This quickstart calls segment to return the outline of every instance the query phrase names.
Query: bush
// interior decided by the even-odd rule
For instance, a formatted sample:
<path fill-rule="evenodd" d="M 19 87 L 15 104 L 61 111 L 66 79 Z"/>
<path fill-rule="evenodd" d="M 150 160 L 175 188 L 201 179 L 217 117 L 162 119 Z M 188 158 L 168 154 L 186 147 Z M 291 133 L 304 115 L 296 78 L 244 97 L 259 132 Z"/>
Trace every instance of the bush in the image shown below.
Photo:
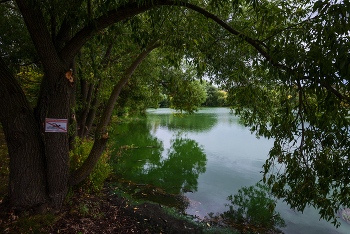
<path fill-rule="evenodd" d="M 82 182 L 78 186 L 83 188 L 86 192 L 98 192 L 102 189 L 104 181 L 110 176 L 112 172 L 112 168 L 109 163 L 111 152 L 108 146 L 101 156 L 90 175 Z M 94 142 L 90 140 L 86 140 L 82 142 L 78 139 L 76 139 L 77 145 L 75 149 L 70 152 L 70 170 L 72 171 L 80 167 L 85 160 L 88 156 L 92 148 Z"/>

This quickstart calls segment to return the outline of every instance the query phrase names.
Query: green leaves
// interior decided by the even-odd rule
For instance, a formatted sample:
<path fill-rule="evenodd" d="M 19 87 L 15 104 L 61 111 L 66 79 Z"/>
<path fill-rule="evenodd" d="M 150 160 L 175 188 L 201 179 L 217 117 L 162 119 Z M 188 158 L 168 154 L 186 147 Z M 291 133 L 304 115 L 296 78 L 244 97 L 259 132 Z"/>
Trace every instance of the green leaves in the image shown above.
<path fill-rule="evenodd" d="M 52 41 L 46 41 L 47 45 L 54 45 L 57 51 L 50 58 L 62 53 L 64 46 L 77 44 L 64 51 L 67 57 L 74 57 L 70 51 L 81 49 L 82 55 L 79 61 L 79 78 L 95 84 L 103 80 L 102 91 L 95 93 L 105 99 L 135 57 L 154 40 L 158 40 L 163 46 L 161 53 L 141 65 L 127 84 L 118 101 L 120 110 L 139 110 L 155 104 L 159 97 L 161 84 L 171 98 L 171 104 L 174 109 L 192 112 L 205 100 L 205 89 L 194 77 L 208 77 L 228 93 L 228 100 L 247 126 L 258 135 L 275 139 L 275 143 L 264 166 L 264 180 L 272 189 L 273 193 L 301 211 L 308 205 L 318 208 L 322 218 L 335 220 L 334 212 L 342 206 L 350 207 L 349 194 L 349 120 L 350 84 L 349 1 L 300 1 L 234 0 L 184 1 L 204 8 L 222 20 L 225 30 L 213 21 L 196 12 L 180 6 L 180 1 L 175 1 L 174 6 L 158 6 L 142 14 L 138 14 L 140 8 L 153 0 L 117 1 L 106 0 L 89 2 L 43 1 L 40 6 Z M 20 64 L 36 60 L 37 55 L 21 16 L 9 1 L 0 5 L 1 20 L 0 50 L 8 64 Z M 112 42 L 114 47 L 105 70 L 100 67 L 107 47 Z M 115 9 L 129 9 L 124 18 L 116 19 L 108 18 Z M 119 22 L 112 27 L 91 31 L 99 25 L 110 25 L 115 20 Z M 37 88 L 24 83 L 27 95 Z M 181 63 L 185 60 L 192 66 L 182 71 Z M 40 72 L 33 71 L 32 75 L 36 77 Z M 137 16 L 127 18 L 128 14 Z"/>
<path fill-rule="evenodd" d="M 338 209 L 350 206 L 350 200 L 345 198 L 349 189 L 349 163 L 348 156 L 350 149 L 348 142 L 350 138 L 349 131 L 349 63 L 348 55 L 349 47 L 349 29 L 342 26 L 349 23 L 349 16 L 343 13 L 348 12 L 348 5 L 344 3 L 336 3 L 328 1 L 318 1 L 313 5 L 306 5 L 309 1 L 296 1 L 292 3 L 261 2 L 254 7 L 254 14 L 247 8 L 229 24 L 233 27 L 238 28 L 241 32 L 258 41 L 276 63 L 265 61 L 243 41 L 230 37 L 214 44 L 216 50 L 211 50 L 210 55 L 204 58 L 210 69 L 210 74 L 215 75 L 214 79 L 228 91 L 228 100 L 242 120 L 257 135 L 275 139 L 275 143 L 263 168 L 263 179 L 271 188 L 274 195 L 285 200 L 292 207 L 302 212 L 307 205 L 313 206 L 319 210 L 321 217 L 338 225 L 335 214 Z M 218 30 L 217 36 L 226 34 Z"/>
<path fill-rule="evenodd" d="M 184 111 L 188 113 L 192 113 L 197 110 L 198 106 L 199 106 L 205 101 L 206 97 L 205 87 L 197 80 L 191 81 L 178 79 L 175 84 L 174 91 L 171 95 L 170 98 L 170 108 L 177 110 Z"/>

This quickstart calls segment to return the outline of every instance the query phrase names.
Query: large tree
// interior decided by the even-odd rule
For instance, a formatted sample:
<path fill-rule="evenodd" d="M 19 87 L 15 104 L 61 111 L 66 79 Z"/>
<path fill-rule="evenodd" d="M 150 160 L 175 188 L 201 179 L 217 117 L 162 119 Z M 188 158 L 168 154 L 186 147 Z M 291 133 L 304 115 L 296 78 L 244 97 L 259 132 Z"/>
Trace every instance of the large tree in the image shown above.
<path fill-rule="evenodd" d="M 34 110 L 29 103 L 17 81 L 1 58 L 1 106 L 3 110 L 1 114 L 1 121 L 5 134 L 10 157 L 9 205 L 15 209 L 42 208 L 49 207 L 56 209 L 60 208 L 67 193 L 69 186 L 78 183 L 87 176 L 104 149 L 108 137 L 105 129 L 109 122 L 115 102 L 122 88 L 140 63 L 148 53 L 158 46 L 154 41 L 138 55 L 125 71 L 122 79 L 116 84 L 96 131 L 95 138 L 95 143 L 89 158 L 83 166 L 69 175 L 68 161 L 69 157 L 69 135 L 64 133 L 50 134 L 44 132 L 44 124 L 45 118 L 74 119 L 73 110 L 76 81 L 72 82 L 72 70 L 75 74 L 75 56 L 86 42 L 95 34 L 110 25 L 153 8 L 153 4 L 140 5 L 136 3 L 108 6 L 103 5 L 101 10 L 99 4 L 91 6 L 90 2 L 77 2 L 66 4 L 69 8 L 63 8 L 63 2 L 53 2 L 50 6 L 35 1 L 18 1 L 17 4 L 33 42 L 44 72 L 44 76 L 41 85 L 37 106 Z M 47 13 L 50 17 L 50 27 L 48 27 L 45 18 Z M 82 14 L 80 19 L 76 14 L 78 8 Z M 100 12 L 103 10 L 109 10 L 108 15 Z M 96 20 L 92 20 L 93 14 L 97 15 Z M 80 28 L 76 24 L 76 20 L 81 24 Z M 111 10 L 117 6 L 117 10 Z M 75 35 L 70 34 L 77 31 Z"/>
<path fill-rule="evenodd" d="M 47 207 L 57 210 L 61 207 L 70 185 L 74 185 L 82 180 L 89 174 L 104 148 L 108 139 L 106 128 L 109 122 L 116 101 L 123 87 L 140 63 L 150 51 L 159 46 L 156 40 L 145 45 L 143 50 L 127 68 L 121 78 L 115 86 L 95 131 L 95 140 L 94 145 L 88 158 L 81 168 L 69 174 L 69 151 L 70 139 L 68 134 L 62 133 L 45 133 L 44 128 L 45 118 L 68 119 L 74 130 L 75 115 L 76 71 L 76 56 L 82 48 L 92 37 L 111 25 L 123 21 L 125 22 L 132 17 L 162 5 L 183 6 L 187 4 L 179 1 L 132 1 L 112 2 L 70 1 L 65 2 L 59 1 L 47 2 L 19 0 L 8 8 L 22 16 L 27 30 L 34 45 L 35 50 L 44 74 L 40 87 L 40 92 L 35 109 L 32 108 L 18 82 L 4 61 L 9 57 L 0 58 L 1 74 L 1 94 L 0 105 L 2 109 L 0 117 L 5 134 L 10 156 L 10 174 L 8 198 L 10 207 L 16 210 L 36 208 L 40 211 Z"/>

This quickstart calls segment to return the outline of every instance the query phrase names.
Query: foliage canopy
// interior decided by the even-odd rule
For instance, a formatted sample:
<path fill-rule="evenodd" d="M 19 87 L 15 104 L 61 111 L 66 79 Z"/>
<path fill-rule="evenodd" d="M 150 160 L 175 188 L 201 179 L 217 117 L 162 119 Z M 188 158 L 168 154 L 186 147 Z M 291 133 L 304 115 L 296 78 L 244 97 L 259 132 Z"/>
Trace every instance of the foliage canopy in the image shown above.
<path fill-rule="evenodd" d="M 59 208 L 67 193 L 69 184 L 73 184 L 87 176 L 101 155 L 108 139 L 107 128 L 116 102 L 122 106 L 129 101 L 134 104 L 144 99 L 148 105 L 159 98 L 159 85 L 166 86 L 177 100 L 172 103 L 174 107 L 191 112 L 202 99 L 203 93 L 186 74 L 180 74 L 181 81 L 171 78 L 181 73 L 180 65 L 184 60 L 195 69 L 198 77 L 207 76 L 227 92 L 232 105 L 247 125 L 259 136 L 274 138 L 275 142 L 263 169 L 263 181 L 270 185 L 275 196 L 283 199 L 295 209 L 302 211 L 307 204 L 319 209 L 321 217 L 336 223 L 335 214 L 339 208 L 350 207 L 349 192 L 349 113 L 350 92 L 349 26 L 350 4 L 348 0 L 305 1 L 255 0 L 190 0 L 78 1 L 47 1 L 1 1 L 0 36 L 0 106 L 2 110 L 0 117 L 9 147 L 12 174 L 9 192 L 11 204 L 20 207 L 30 207 L 48 203 Z M 83 138 L 86 129 L 90 130 L 97 110 L 99 111 L 94 143 L 90 155 L 81 167 L 73 173 L 68 173 L 69 147 L 74 147 L 73 141 L 75 132 Z M 43 132 L 44 118 L 69 118 L 73 135 L 50 135 Z M 39 81 L 41 86 L 23 86 L 13 75 L 23 73 L 22 65 L 32 64 L 34 69 L 26 71 L 34 76 L 28 81 Z M 150 58 L 148 65 L 142 67 L 141 62 L 157 47 L 159 51 L 157 58 Z M 18 173 L 26 164 L 39 170 L 29 172 L 28 179 Z M 24 188 L 30 185 L 29 181 L 35 181 L 33 192 L 24 196 Z M 73 73 L 74 81 L 67 81 L 69 72 Z M 171 74 L 158 78 L 167 71 L 176 71 Z M 27 98 L 34 93 L 39 93 L 37 98 Z"/>

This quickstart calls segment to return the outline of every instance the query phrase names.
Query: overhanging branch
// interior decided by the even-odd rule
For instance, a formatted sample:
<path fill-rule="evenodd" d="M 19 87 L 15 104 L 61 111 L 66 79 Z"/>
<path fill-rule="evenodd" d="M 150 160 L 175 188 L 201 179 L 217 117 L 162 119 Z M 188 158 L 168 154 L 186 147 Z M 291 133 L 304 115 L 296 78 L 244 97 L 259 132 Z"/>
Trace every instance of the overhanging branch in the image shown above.
<path fill-rule="evenodd" d="M 96 33 L 112 24 L 147 11 L 158 6 L 174 6 L 185 7 L 193 10 L 214 21 L 225 29 L 230 33 L 244 40 L 252 46 L 269 62 L 275 67 L 292 73 L 293 74 L 297 74 L 298 72 L 291 68 L 274 60 L 273 57 L 261 46 L 264 46 L 263 42 L 254 39 L 236 30 L 215 15 L 198 6 L 186 2 L 170 0 L 155 0 L 153 1 L 149 1 L 141 5 L 134 3 L 127 4 L 115 10 L 109 11 L 107 15 L 103 15 L 95 20 L 94 24 L 90 24 L 84 28 L 79 32 L 68 42 L 59 55 L 65 61 L 70 61 L 84 44 Z M 350 101 L 350 98 L 344 96 L 325 82 L 320 82 L 325 88 L 335 94 L 338 98 Z"/>
<path fill-rule="evenodd" d="M 350 102 L 350 98 L 343 95 L 338 91 L 335 89 L 330 85 L 324 81 L 318 80 L 318 82 L 328 90 L 334 94 L 341 100 L 345 100 Z"/>

